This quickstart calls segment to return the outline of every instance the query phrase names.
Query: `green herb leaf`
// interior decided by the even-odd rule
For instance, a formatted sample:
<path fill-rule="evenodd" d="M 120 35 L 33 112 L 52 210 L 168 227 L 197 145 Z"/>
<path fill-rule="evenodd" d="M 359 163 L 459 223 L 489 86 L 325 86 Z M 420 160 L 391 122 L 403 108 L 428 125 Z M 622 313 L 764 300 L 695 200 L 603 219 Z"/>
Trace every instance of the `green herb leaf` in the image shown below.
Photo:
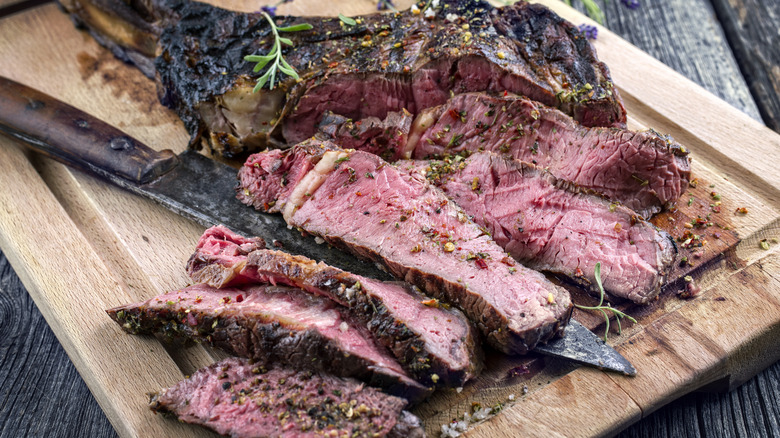
<path fill-rule="evenodd" d="M 244 59 L 251 62 L 255 62 L 257 63 L 253 69 L 255 73 L 263 69 L 275 56 L 270 55 L 266 56 L 248 56 Z M 251 57 L 254 59 L 247 59 Z"/>
<path fill-rule="evenodd" d="M 263 14 L 271 27 L 274 38 L 272 47 L 268 54 L 264 55 L 248 55 L 244 57 L 245 61 L 257 63 L 252 69 L 256 73 L 267 67 L 267 71 L 257 80 L 257 85 L 253 88 L 253 92 L 259 92 L 267 83 L 272 91 L 277 82 L 277 72 L 291 77 L 298 80 L 300 77 L 293 67 L 282 57 L 282 44 L 290 46 L 294 45 L 292 39 L 281 37 L 278 32 L 294 32 L 312 29 L 314 27 L 307 23 L 304 23 L 286 27 L 278 28 L 269 14 L 263 11 Z"/>
<path fill-rule="evenodd" d="M 278 28 L 276 29 L 280 32 L 296 32 L 308 30 L 310 30 L 314 27 L 310 24 L 306 23 L 302 23 L 300 24 Z"/>
<path fill-rule="evenodd" d="M 358 23 L 355 20 L 342 14 L 343 13 L 338 13 L 338 18 L 344 23 L 349 26 L 354 26 Z"/>
<path fill-rule="evenodd" d="M 605 292 L 602 284 L 600 272 L 601 264 L 599 261 L 595 266 L 594 273 L 595 281 L 600 293 L 600 299 L 598 305 L 594 306 L 589 306 L 573 305 L 582 310 L 592 310 L 600 312 L 605 319 L 605 331 L 604 340 L 606 343 L 610 325 L 610 319 L 607 311 L 610 311 L 615 316 L 618 327 L 618 334 L 622 332 L 621 318 L 626 318 L 634 323 L 638 322 L 634 318 L 623 312 L 612 307 L 609 303 L 604 305 Z"/>
<path fill-rule="evenodd" d="M 597 3 L 593 0 L 581 0 L 584 6 L 588 15 L 599 24 L 603 24 L 604 20 L 604 14 Z"/>

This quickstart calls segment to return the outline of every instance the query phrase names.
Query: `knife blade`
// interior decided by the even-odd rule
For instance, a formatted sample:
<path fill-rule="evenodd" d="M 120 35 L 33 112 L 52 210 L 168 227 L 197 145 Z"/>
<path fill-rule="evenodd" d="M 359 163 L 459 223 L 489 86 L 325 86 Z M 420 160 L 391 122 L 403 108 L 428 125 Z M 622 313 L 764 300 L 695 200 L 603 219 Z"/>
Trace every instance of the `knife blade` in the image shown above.
<path fill-rule="evenodd" d="M 6 78 L 0 77 L 0 130 L 35 149 L 72 167 L 88 172 L 124 189 L 153 200 L 165 207 L 204 226 L 224 224 L 236 232 L 249 236 L 258 236 L 290 253 L 303 255 L 353 273 L 382 280 L 391 280 L 391 276 L 374 265 L 339 250 L 316 243 L 314 239 L 288 227 L 281 216 L 262 213 L 242 204 L 236 197 L 237 170 L 223 163 L 212 160 L 192 150 L 176 155 L 170 150 L 156 151 L 108 124 L 48 95 Z M 582 325 L 572 320 L 562 337 L 538 346 L 536 352 L 634 376 L 637 372 L 625 358 Z"/>

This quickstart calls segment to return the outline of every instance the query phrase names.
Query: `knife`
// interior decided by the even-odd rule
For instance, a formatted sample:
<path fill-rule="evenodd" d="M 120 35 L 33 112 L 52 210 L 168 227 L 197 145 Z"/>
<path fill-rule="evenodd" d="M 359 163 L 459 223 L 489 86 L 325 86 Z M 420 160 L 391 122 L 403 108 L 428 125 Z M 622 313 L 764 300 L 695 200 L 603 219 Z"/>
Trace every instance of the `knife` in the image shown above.
<path fill-rule="evenodd" d="M 108 124 L 52 97 L 6 78 L 0 77 L 0 130 L 45 154 L 72 167 L 91 173 L 122 188 L 155 201 L 167 208 L 204 226 L 223 224 L 245 236 L 258 236 L 290 253 L 303 255 L 353 273 L 382 280 L 392 280 L 391 276 L 375 266 L 336 249 L 317 244 L 314 239 L 302 237 L 300 233 L 288 228 L 281 215 L 272 215 L 259 212 L 241 203 L 236 197 L 237 170 L 189 149 L 178 156 L 169 150 L 156 151 Z M 637 371 L 625 358 L 578 322 L 571 320 L 562 337 L 536 347 L 535 352 L 633 376 Z"/>

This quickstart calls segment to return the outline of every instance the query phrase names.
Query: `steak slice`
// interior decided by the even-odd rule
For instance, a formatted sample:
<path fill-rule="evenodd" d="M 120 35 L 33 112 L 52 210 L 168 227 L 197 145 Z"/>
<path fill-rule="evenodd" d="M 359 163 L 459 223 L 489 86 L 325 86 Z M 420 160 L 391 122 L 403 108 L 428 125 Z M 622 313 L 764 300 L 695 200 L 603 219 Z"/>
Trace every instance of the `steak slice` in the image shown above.
<path fill-rule="evenodd" d="M 587 126 L 625 126 L 626 113 L 606 66 L 597 59 L 594 49 L 577 28 L 542 5 L 520 2 L 498 9 L 481 0 L 442 0 L 432 9 L 433 17 L 407 11 L 358 17 L 356 26 L 347 26 L 337 18 L 297 17 L 274 17 L 280 27 L 306 22 L 314 25 L 311 31 L 284 33 L 295 45 L 283 48 L 284 57 L 300 74 L 301 82 L 285 75 L 275 89 L 252 93 L 258 73 L 252 73 L 253 64 L 243 60 L 246 55 L 268 53 L 273 42 L 272 29 L 263 15 L 228 11 L 207 4 L 183 0 L 124 1 L 120 0 L 59 0 L 76 22 L 89 28 L 92 34 L 122 59 L 138 65 L 148 76 L 157 78 L 160 100 L 179 113 L 196 144 L 205 137 L 215 152 L 229 156 L 257 150 L 271 143 L 296 143 L 313 135 L 326 110 L 356 120 L 372 117 L 385 118 L 388 113 L 407 110 L 412 113 L 444 103 L 451 95 L 475 91 L 518 93 L 559 108 Z"/>
<path fill-rule="evenodd" d="M 233 355 L 249 358 L 266 364 L 278 362 L 301 370 L 324 371 L 340 376 L 355 377 L 416 403 L 429 394 L 430 390 L 410 378 L 385 348 L 377 345 L 361 325 L 340 312 L 339 306 L 327 299 L 305 293 L 295 288 L 279 286 L 257 286 L 238 288 L 216 289 L 206 285 L 194 285 L 181 290 L 161 295 L 144 302 L 120 306 L 107 311 L 110 317 L 120 324 L 125 331 L 134 334 L 156 334 L 169 341 L 204 341 Z"/>
<path fill-rule="evenodd" d="M 414 117 L 406 110 L 399 112 L 390 112 L 383 120 L 376 117 L 368 117 L 357 121 L 329 112 L 325 114 L 319 126 L 318 134 L 323 139 L 329 140 L 345 149 L 354 149 L 369 152 L 379 156 L 387 161 L 395 161 L 401 158 L 401 154 L 407 145 L 408 137 Z"/>
<path fill-rule="evenodd" d="M 172 415 L 182 422 L 203 426 L 220 434 L 237 438 L 251 438 L 289 436 L 302 437 L 345 436 L 362 436 L 408 438 L 423 438 L 425 434 L 419 418 L 404 410 L 405 400 L 385 394 L 351 379 L 346 379 L 320 373 L 300 372 L 276 366 L 267 369 L 246 359 L 228 358 L 198 371 L 172 387 L 151 395 L 150 408 L 155 412 Z"/>
<path fill-rule="evenodd" d="M 638 217 L 635 212 L 559 179 L 533 165 L 490 153 L 477 153 L 464 160 L 459 157 L 442 160 L 418 161 L 399 165 L 400 169 L 424 175 L 459 205 L 479 224 L 487 228 L 496 242 L 520 262 L 531 268 L 561 274 L 597 292 L 594 274 L 595 264 L 601 262 L 601 278 L 605 292 L 640 303 L 645 303 L 657 296 L 675 259 L 676 249 L 672 237 Z"/>
<path fill-rule="evenodd" d="M 431 296 L 459 307 L 476 324 L 491 345 L 504 352 L 521 354 L 561 332 L 571 314 L 571 301 L 567 292 L 551 283 L 541 274 L 516 264 L 490 237 L 486 231 L 474 223 L 439 190 L 427 183 L 424 178 L 411 176 L 388 164 L 375 155 L 360 151 L 344 151 L 327 142 L 311 140 L 285 151 L 276 150 L 252 155 L 240 170 L 239 200 L 267 211 L 281 211 L 288 224 L 320 237 L 334 245 L 381 264 L 397 277 L 417 286 Z"/>
<path fill-rule="evenodd" d="M 187 263 L 187 270 L 193 281 L 221 288 L 248 282 L 281 284 L 298 287 L 315 294 L 324 296 L 346 307 L 353 318 L 368 329 L 376 340 L 391 351 L 407 372 L 427 386 L 442 386 L 459 387 L 478 374 L 482 367 L 481 349 L 477 345 L 478 335 L 470 323 L 460 311 L 426 304 L 434 304 L 417 289 L 401 283 L 383 282 L 352 274 L 301 256 L 293 256 L 284 252 L 265 249 L 258 239 L 248 239 L 234 233 L 222 226 L 215 226 L 205 231 L 198 244 L 196 250 Z"/>
<path fill-rule="evenodd" d="M 690 176 L 690 160 L 686 150 L 670 138 L 662 136 L 653 131 L 635 132 L 621 129 L 589 128 L 581 125 L 565 114 L 557 110 L 521 97 L 511 96 L 499 98 L 480 93 L 457 95 L 443 105 L 424 111 L 415 119 L 406 149 L 398 157 L 421 159 L 453 154 L 487 151 L 531 163 L 546 169 L 556 177 L 599 192 L 647 217 L 675 203 L 688 187 Z"/>

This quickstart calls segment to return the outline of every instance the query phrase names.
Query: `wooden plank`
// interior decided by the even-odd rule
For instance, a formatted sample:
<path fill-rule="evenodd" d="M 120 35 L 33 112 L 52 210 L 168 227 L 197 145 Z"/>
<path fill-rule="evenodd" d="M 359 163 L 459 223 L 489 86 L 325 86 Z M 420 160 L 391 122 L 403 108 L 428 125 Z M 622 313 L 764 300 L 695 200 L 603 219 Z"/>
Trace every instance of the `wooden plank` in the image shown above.
<path fill-rule="evenodd" d="M 82 235 L 86 248 L 98 256 L 103 269 L 117 273 L 117 281 L 125 296 L 116 297 L 116 301 L 145 298 L 173 287 L 179 287 L 185 280 L 182 265 L 201 229 L 155 206 L 97 182 L 91 178 L 42 161 L 35 165 L 50 186 L 76 231 L 68 230 Z M 119 126 L 155 147 L 167 147 L 185 144 L 186 135 L 177 119 L 156 103 L 153 85 L 136 71 L 113 60 L 89 38 L 74 30 L 65 16 L 52 8 L 12 22 L 2 30 L 21 35 L 20 30 L 32 25 L 45 26 L 43 47 L 64 46 L 53 58 L 58 65 L 55 81 L 50 66 L 42 65 L 36 56 L 43 48 L 21 37 L 16 52 L 2 53 L 15 64 L 0 65 L 0 70 L 80 106 Z M 486 400 L 506 400 L 509 391 L 519 394 L 525 381 L 506 381 L 506 368 L 514 364 L 507 358 L 491 361 L 491 370 L 462 392 L 482 396 Z M 470 402 L 469 398 L 444 393 L 417 411 L 426 413 L 429 429 L 435 429 L 438 419 L 449 418 Z M 759 207 L 753 214 L 737 218 L 746 238 L 758 234 L 777 214 L 776 207 L 757 194 L 749 205 Z M 548 388 L 563 388 L 568 380 L 583 394 L 593 387 L 550 372 L 552 385 L 543 382 L 522 401 L 524 408 L 537 413 L 549 401 Z M 632 407 L 624 393 L 618 395 L 624 403 L 606 419 L 591 425 L 593 431 L 614 431 L 637 418 L 638 405 Z M 687 304 L 671 298 L 640 317 L 640 323 L 615 341 L 623 344 L 649 326 L 661 315 L 682 309 Z M 721 161 L 711 160 L 696 170 L 734 193 L 744 193 L 740 187 L 718 174 Z M 580 412 L 598 407 L 587 403 L 575 406 L 583 397 L 559 399 L 561 411 L 568 407 Z M 207 362 L 211 357 L 205 350 L 185 359 L 190 365 L 167 363 L 174 370 Z M 661 118 L 653 107 L 633 102 L 640 121 Z M 739 256 L 753 261 L 759 252 L 753 241 L 753 248 L 743 247 Z M 525 413 L 509 408 L 502 416 L 510 416 L 506 421 L 519 421 Z M 715 283 L 728 276 L 720 270 L 702 281 Z M 479 436 L 491 433 L 481 425 L 471 433 Z M 704 155 L 712 149 L 701 139 L 702 147 L 697 153 Z M 115 297 L 110 297 L 103 305 L 114 304 Z M 29 233 L 13 238 L 33 238 Z M 116 111 L 117 105 L 124 105 L 127 109 Z M 620 386 L 608 379 L 612 389 Z M 685 131 L 686 127 L 676 126 L 675 130 Z"/>
<path fill-rule="evenodd" d="M 181 433 L 191 433 L 178 423 L 153 421 L 144 406 L 148 400 L 146 394 L 176 382 L 183 377 L 160 344 L 153 340 L 128 336 L 106 318 L 104 311 L 115 300 L 126 302 L 130 298 L 121 286 L 121 280 L 114 277 L 74 225 L 25 156 L 7 137 L 1 137 L 0 142 L 0 201 L 0 245 L 48 322 L 117 431 L 124 436 L 174 436 Z M 118 352 L 133 352 L 122 356 L 122 360 L 117 360 Z M 201 436 L 207 436 L 198 431 L 190 431 Z"/>
<path fill-rule="evenodd" d="M 776 131 L 780 131 L 780 35 L 777 30 L 780 22 L 780 3 L 772 0 L 712 0 L 713 5 L 730 45 L 733 49 L 749 88 L 767 125 Z"/>
<path fill-rule="evenodd" d="M 83 436 L 104 437 L 115 432 L 47 324 L 38 310 L 5 256 L 0 252 L 0 348 L 0 382 L 3 382 L 0 398 L 5 401 L 0 405 L 0 436 L 36 436 L 67 437 L 72 435 L 75 421 Z"/>
<path fill-rule="evenodd" d="M 697 84 L 759 121 L 761 117 L 750 93 L 713 10 L 710 0 L 664 0 L 640 1 L 639 8 L 632 10 L 627 8 L 618 0 L 612 1 L 596 0 L 604 12 L 605 17 L 604 26 L 613 32 Z M 584 12 L 581 1 L 573 0 L 573 6 Z"/>

